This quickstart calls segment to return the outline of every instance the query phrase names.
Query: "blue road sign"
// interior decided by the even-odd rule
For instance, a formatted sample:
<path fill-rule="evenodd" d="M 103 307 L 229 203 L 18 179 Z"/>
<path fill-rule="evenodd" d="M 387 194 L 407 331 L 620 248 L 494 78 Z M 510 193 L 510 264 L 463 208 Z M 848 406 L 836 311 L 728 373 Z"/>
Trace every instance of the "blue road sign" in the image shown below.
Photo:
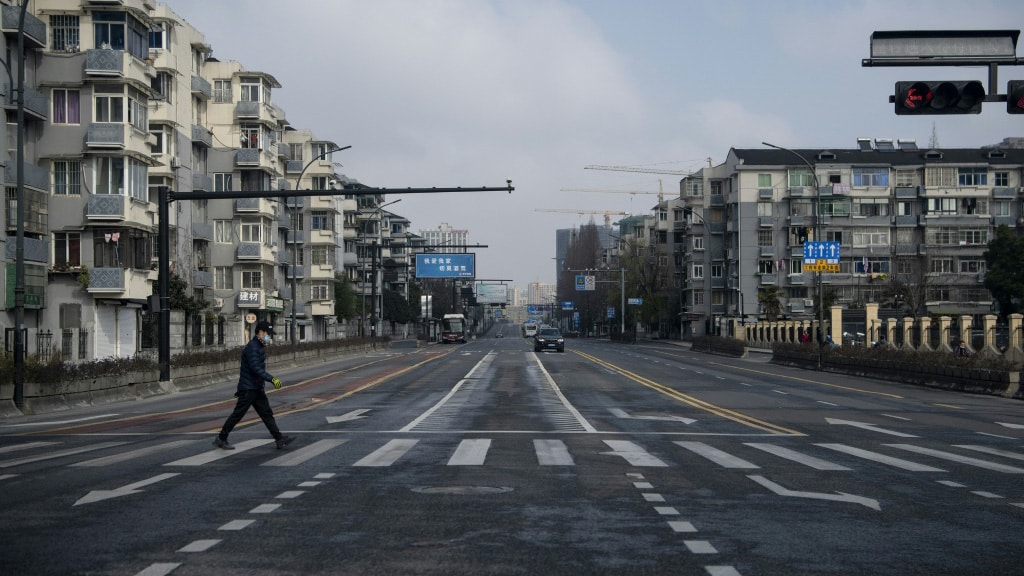
<path fill-rule="evenodd" d="M 840 256 L 840 243 L 836 241 L 806 241 L 803 246 L 803 258 L 805 262 L 815 262 L 822 260 L 829 264 L 838 264 Z"/>
<path fill-rule="evenodd" d="M 416 254 L 416 278 L 475 278 L 475 254 L 471 253 L 461 254 Z"/>

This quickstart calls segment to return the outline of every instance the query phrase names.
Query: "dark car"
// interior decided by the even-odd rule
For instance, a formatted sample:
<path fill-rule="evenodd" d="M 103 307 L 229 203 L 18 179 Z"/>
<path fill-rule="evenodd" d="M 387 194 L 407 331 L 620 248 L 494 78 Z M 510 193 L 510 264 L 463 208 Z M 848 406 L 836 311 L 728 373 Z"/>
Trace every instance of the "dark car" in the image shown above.
<path fill-rule="evenodd" d="M 564 352 L 564 339 L 557 328 L 546 327 L 539 329 L 534 338 L 534 352 L 553 349 L 559 352 Z"/>

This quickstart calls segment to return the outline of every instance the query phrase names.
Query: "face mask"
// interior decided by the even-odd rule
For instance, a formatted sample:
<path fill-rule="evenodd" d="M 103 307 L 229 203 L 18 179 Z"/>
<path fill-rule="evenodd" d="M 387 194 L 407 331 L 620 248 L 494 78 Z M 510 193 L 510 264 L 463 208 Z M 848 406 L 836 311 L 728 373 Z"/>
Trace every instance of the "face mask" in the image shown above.
<path fill-rule="evenodd" d="M 272 339 L 270 335 L 265 335 L 262 340 L 265 345 L 269 345 L 272 343 Z"/>

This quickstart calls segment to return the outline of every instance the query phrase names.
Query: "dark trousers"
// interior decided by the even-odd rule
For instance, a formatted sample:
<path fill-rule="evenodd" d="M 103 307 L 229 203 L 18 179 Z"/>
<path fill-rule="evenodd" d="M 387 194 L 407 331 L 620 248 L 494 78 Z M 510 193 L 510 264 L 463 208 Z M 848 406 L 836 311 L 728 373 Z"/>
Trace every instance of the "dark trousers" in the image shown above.
<path fill-rule="evenodd" d="M 219 435 L 222 440 L 227 440 L 228 436 L 234 427 L 242 420 L 249 408 L 253 407 L 275 440 L 280 439 L 282 435 L 277 425 L 266 393 L 262 390 L 248 390 L 237 393 L 238 400 L 234 409 L 225 422 Z"/>

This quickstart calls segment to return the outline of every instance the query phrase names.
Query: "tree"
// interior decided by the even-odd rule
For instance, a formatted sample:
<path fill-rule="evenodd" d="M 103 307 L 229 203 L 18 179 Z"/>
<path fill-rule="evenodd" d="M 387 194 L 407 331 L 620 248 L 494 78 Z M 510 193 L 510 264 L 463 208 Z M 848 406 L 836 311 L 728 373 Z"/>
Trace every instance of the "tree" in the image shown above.
<path fill-rule="evenodd" d="M 412 321 L 416 321 L 420 318 L 422 313 L 421 308 L 421 297 L 423 294 L 422 288 L 416 283 L 410 283 L 408 289 L 409 296 L 408 299 L 408 305 Z"/>
<path fill-rule="evenodd" d="M 402 294 L 397 291 L 388 289 L 384 289 L 382 295 L 383 302 L 382 307 L 382 319 L 390 322 L 393 324 L 404 324 L 413 321 L 415 317 L 411 312 L 409 303 Z"/>
<path fill-rule="evenodd" d="M 334 300 L 335 304 L 334 309 L 337 320 L 342 321 L 346 321 L 355 317 L 356 301 L 355 291 L 350 280 L 340 273 L 335 275 L 334 284 Z"/>
<path fill-rule="evenodd" d="M 1020 311 L 1024 297 L 1024 237 L 1017 236 L 1014 231 L 1003 224 L 996 229 L 996 236 L 988 243 L 988 248 L 984 253 L 987 269 L 984 284 L 999 305 L 1000 314 L 1003 316 Z"/>
<path fill-rule="evenodd" d="M 592 222 L 574 230 L 570 239 L 562 269 L 558 274 L 556 291 L 557 301 L 572 301 L 576 311 L 580 311 L 580 318 L 584 332 L 596 321 L 602 317 L 598 312 L 604 301 L 603 294 L 606 284 L 598 283 L 594 291 L 577 291 L 575 285 L 575 276 L 586 274 L 586 270 L 598 270 L 601 266 L 601 250 L 600 233 L 596 225 Z"/>
<path fill-rule="evenodd" d="M 765 310 L 764 314 L 768 321 L 774 321 L 780 316 L 782 308 L 780 297 L 780 291 L 778 286 L 770 285 L 758 290 L 757 297 L 758 302 Z"/>

